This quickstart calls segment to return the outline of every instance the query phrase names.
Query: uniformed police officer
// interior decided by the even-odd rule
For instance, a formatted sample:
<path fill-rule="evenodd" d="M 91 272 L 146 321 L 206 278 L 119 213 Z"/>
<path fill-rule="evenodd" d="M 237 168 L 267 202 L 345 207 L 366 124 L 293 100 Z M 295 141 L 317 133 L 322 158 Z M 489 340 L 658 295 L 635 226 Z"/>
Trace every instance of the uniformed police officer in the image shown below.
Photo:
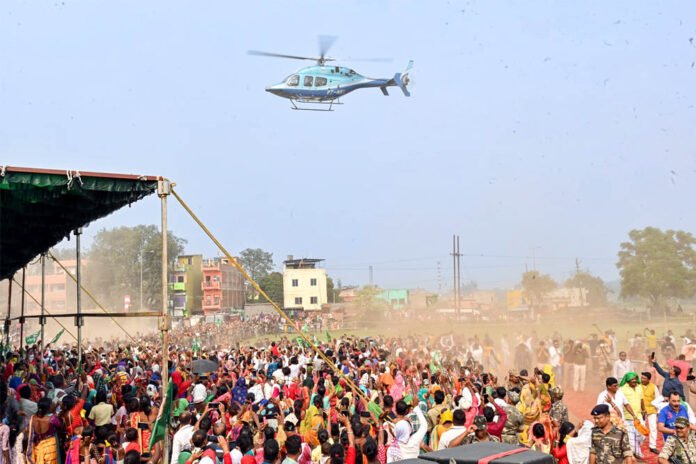
<path fill-rule="evenodd" d="M 675 422 L 675 434 L 669 436 L 662 450 L 659 455 L 658 460 L 658 464 L 669 464 L 674 462 L 678 462 L 684 464 L 692 463 L 696 462 L 696 435 L 690 431 L 690 424 L 688 418 L 684 417 L 678 417 Z"/>
<path fill-rule="evenodd" d="M 634 456 L 630 446 L 627 434 L 617 428 L 611 423 L 610 418 L 609 406 L 605 404 L 601 404 L 594 407 L 591 413 L 595 422 L 595 426 L 592 430 L 592 438 L 590 452 L 590 459 L 589 464 L 635 464 Z"/>

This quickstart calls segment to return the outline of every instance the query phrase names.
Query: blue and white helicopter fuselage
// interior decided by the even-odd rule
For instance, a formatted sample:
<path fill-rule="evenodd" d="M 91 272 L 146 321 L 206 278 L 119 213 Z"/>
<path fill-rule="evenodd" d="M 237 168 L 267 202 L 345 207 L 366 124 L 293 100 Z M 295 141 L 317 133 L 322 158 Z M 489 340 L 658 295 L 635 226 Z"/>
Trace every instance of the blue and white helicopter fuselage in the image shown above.
<path fill-rule="evenodd" d="M 387 87 L 399 87 L 406 96 L 410 96 L 407 86 L 409 82 L 409 72 L 413 64 L 412 60 L 403 73 L 397 73 L 391 78 L 370 78 L 360 75 L 352 69 L 341 66 L 318 65 L 306 67 L 287 77 L 283 82 L 267 87 L 266 91 L 275 95 L 291 100 L 295 109 L 300 109 L 294 106 L 294 102 L 307 103 L 332 103 L 341 97 L 356 90 L 364 88 L 379 88 L 384 95 L 388 95 Z"/>

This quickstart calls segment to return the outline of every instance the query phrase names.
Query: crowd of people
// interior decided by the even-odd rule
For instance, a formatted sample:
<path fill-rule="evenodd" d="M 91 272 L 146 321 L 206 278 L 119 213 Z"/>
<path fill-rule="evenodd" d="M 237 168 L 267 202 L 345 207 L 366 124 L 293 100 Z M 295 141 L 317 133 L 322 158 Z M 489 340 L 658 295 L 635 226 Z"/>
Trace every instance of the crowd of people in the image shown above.
<path fill-rule="evenodd" d="M 75 347 L 28 347 L 2 356 L 0 387 L 0 464 L 111 464 L 116 463 L 197 464 L 373 464 L 388 464 L 430 452 L 478 442 L 503 442 L 547 454 L 560 464 L 617 463 L 644 459 L 645 452 L 656 454 L 660 464 L 696 462 L 696 419 L 687 396 L 696 391 L 691 373 L 694 349 L 690 330 L 679 342 L 670 331 L 659 338 L 650 329 L 629 338 L 627 351 L 621 351 L 613 331 L 598 332 L 583 340 L 565 340 L 561 335 L 504 337 L 496 343 L 488 336 L 330 337 L 311 337 L 321 353 L 314 351 L 306 340 L 287 335 L 275 341 L 261 340 L 250 346 L 223 340 L 238 325 L 212 324 L 204 342 L 196 342 L 196 328 L 175 329 L 169 352 L 163 353 L 155 336 L 132 344 L 111 342 L 87 347 L 80 365 Z M 575 412 L 574 421 L 564 401 L 564 388 L 579 392 L 592 387 L 600 392 L 592 410 Z M 165 407 L 162 382 L 165 371 L 174 387 L 169 408 Z M 156 431 L 166 421 L 170 424 L 165 441 Z"/>

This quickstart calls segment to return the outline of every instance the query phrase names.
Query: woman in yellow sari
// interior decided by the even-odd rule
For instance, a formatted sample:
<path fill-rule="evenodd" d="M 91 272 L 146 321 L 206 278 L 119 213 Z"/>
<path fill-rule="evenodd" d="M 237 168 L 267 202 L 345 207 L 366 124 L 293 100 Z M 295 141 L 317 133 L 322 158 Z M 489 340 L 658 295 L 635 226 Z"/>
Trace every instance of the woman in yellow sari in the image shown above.
<path fill-rule="evenodd" d="M 321 428 L 325 428 L 322 406 L 323 400 L 317 394 L 314 398 L 313 403 L 306 412 L 300 428 L 301 433 L 309 446 L 314 447 L 319 446 L 318 433 Z"/>
<path fill-rule="evenodd" d="M 28 444 L 26 452 L 27 462 L 31 464 L 60 464 L 61 462 L 58 437 L 64 427 L 62 421 L 57 415 L 48 415 L 52 404 L 51 398 L 41 398 L 37 405 L 37 413 L 31 417 L 29 424 L 28 439 Z"/>
<path fill-rule="evenodd" d="M 522 413 L 524 420 L 523 430 L 519 434 L 521 443 L 526 443 L 528 440 L 530 426 L 541 418 L 542 408 L 539 390 L 536 384 L 537 380 L 533 377 L 527 378 L 525 376 L 526 383 L 523 387 L 520 394 L 520 400 L 516 408 Z"/>

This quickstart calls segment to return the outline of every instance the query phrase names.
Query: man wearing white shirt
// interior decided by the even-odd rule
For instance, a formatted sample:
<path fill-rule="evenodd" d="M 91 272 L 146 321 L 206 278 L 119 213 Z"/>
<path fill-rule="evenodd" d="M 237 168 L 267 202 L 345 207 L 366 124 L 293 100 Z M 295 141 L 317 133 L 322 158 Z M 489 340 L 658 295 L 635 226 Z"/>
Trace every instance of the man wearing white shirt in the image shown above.
<path fill-rule="evenodd" d="M 262 384 L 257 382 L 263 382 L 263 378 L 260 377 L 254 380 L 254 384 L 248 388 L 248 394 L 254 394 L 254 399 L 253 403 L 257 403 L 264 399 L 264 395 L 263 388 Z"/>
<path fill-rule="evenodd" d="M 453 412 L 453 426 L 451 427 L 441 435 L 438 445 L 438 451 L 449 447 L 450 442 L 459 436 L 467 430 L 465 423 L 466 421 L 466 416 L 464 410 L 460 409 L 455 409 Z"/>
<path fill-rule="evenodd" d="M 633 417 L 637 417 L 626 397 L 619 388 L 619 384 L 617 379 L 613 377 L 606 378 L 606 389 L 598 395 L 596 404 L 605 404 L 623 420 L 624 420 L 624 407 Z"/>
<path fill-rule="evenodd" d="M 183 411 L 180 416 L 180 428 L 174 435 L 172 441 L 172 449 L 171 464 L 177 464 L 180 453 L 186 450 L 191 450 L 192 445 L 191 440 L 194 432 L 195 416 L 187 411 Z"/>
<path fill-rule="evenodd" d="M 556 384 L 560 384 L 563 380 L 562 376 L 561 359 L 561 351 L 560 342 L 558 339 L 554 339 L 551 345 L 548 350 L 549 356 L 549 363 L 552 367 Z"/>
<path fill-rule="evenodd" d="M 627 354 L 622 350 L 619 354 L 619 359 L 614 363 L 613 370 L 613 376 L 619 380 L 623 378 L 626 373 L 633 371 L 633 367 L 631 361 L 627 359 Z"/>

